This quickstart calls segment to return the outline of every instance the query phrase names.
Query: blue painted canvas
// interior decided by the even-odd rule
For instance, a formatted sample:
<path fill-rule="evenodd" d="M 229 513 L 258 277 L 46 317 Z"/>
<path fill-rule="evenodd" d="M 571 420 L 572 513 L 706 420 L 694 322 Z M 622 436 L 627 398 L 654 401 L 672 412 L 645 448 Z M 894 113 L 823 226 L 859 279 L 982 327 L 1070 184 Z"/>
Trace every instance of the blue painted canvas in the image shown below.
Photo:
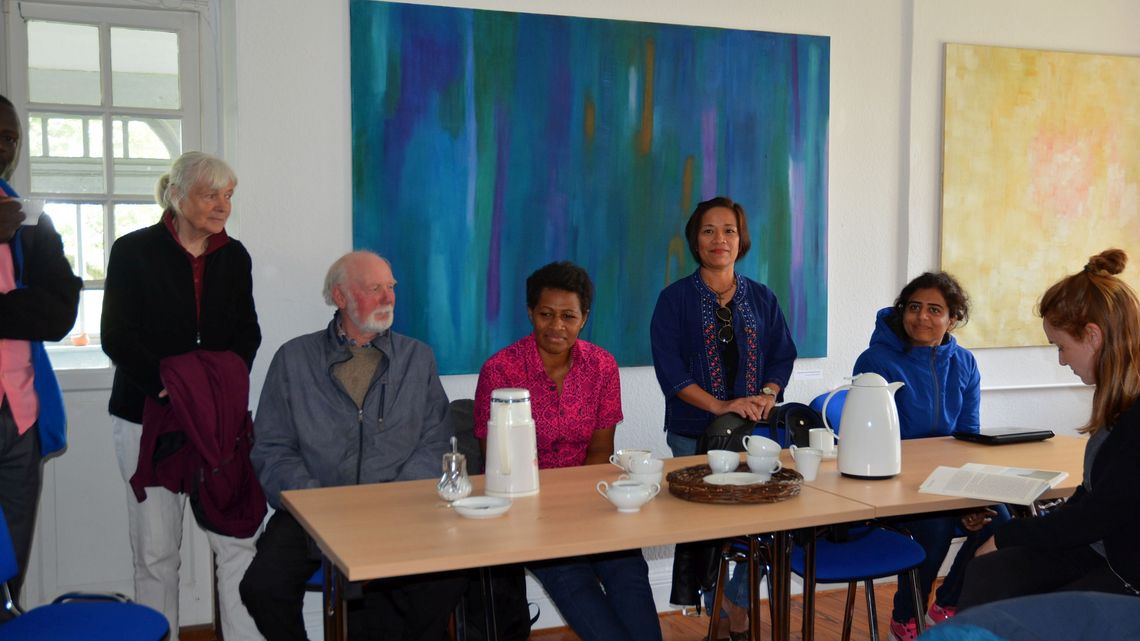
<path fill-rule="evenodd" d="M 698 201 L 725 194 L 746 207 L 754 248 L 736 267 L 776 291 L 802 358 L 827 354 L 827 158 L 829 98 L 829 39 L 825 37 L 351 0 L 353 244 L 389 257 L 399 284 L 395 329 L 431 344 L 444 373 L 475 373 L 487 357 L 531 331 L 526 315 L 525 278 L 535 269 L 554 260 L 571 260 L 586 268 L 595 282 L 595 302 L 582 337 L 611 351 L 622 365 L 650 365 L 649 320 L 660 289 L 697 268 L 684 239 L 683 225 Z"/>

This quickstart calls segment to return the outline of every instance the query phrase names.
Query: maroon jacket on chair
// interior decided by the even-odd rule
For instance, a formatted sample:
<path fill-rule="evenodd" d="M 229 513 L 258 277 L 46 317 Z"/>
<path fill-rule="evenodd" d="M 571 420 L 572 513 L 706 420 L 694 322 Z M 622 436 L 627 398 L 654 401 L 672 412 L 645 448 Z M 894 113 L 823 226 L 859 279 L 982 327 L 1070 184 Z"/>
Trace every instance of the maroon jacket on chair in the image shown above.
<path fill-rule="evenodd" d="M 202 527 L 224 535 L 245 538 L 256 533 L 267 511 L 265 498 L 248 456 L 253 442 L 252 420 L 248 409 L 249 377 L 245 361 L 234 352 L 198 350 L 161 359 L 159 376 L 169 395 L 166 404 L 147 396 L 144 407 L 142 436 L 137 470 L 130 483 L 139 501 L 145 500 L 145 486 L 161 486 L 175 492 L 189 493 L 194 512 Z"/>

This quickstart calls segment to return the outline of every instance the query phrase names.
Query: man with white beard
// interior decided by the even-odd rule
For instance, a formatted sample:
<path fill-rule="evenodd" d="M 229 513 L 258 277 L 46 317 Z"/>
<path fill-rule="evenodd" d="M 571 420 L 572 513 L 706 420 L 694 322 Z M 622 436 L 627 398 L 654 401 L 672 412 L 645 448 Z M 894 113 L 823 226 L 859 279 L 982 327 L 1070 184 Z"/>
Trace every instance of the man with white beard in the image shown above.
<path fill-rule="evenodd" d="M 338 308 L 327 329 L 290 340 L 277 351 L 268 371 L 255 422 L 255 444 L 250 456 L 269 502 L 276 510 L 258 543 L 256 555 L 240 586 L 242 599 L 262 634 L 270 641 L 306 639 L 301 610 L 306 581 L 320 565 L 319 550 L 290 513 L 281 508 L 281 492 L 286 490 L 434 478 L 454 430 L 448 420 L 448 401 L 439 378 L 433 351 L 424 343 L 390 331 L 394 315 L 396 282 L 389 263 L 372 252 L 353 252 L 341 257 L 329 268 L 324 285 L 324 301 Z M 446 638 L 448 616 L 467 586 L 462 574 L 434 574 L 369 582 L 363 589 L 364 608 L 350 611 L 349 625 L 352 638 L 437 640 Z"/>

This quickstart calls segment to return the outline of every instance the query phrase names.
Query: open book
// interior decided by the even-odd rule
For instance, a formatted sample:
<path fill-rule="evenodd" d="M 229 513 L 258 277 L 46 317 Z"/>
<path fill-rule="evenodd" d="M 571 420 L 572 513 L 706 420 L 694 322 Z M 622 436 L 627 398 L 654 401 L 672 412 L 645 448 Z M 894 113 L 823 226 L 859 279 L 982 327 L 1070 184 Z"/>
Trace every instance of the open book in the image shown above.
<path fill-rule="evenodd" d="M 1049 471 L 969 463 L 959 468 L 938 466 L 919 487 L 919 492 L 988 500 L 1021 505 L 1030 505 L 1042 494 L 1068 477 L 1068 472 Z"/>

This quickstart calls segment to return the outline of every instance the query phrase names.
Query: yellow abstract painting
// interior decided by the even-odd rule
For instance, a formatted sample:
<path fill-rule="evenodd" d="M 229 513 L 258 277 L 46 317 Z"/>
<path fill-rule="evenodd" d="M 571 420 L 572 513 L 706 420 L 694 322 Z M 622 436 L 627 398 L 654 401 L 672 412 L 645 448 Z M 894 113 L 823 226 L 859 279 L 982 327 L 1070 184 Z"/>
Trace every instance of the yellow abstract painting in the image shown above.
<path fill-rule="evenodd" d="M 955 333 L 967 347 L 1005 347 L 1047 344 L 1034 309 L 1043 291 L 1056 280 L 1083 267 L 1088 257 L 1113 246 L 1126 250 L 1131 262 L 1122 275 L 1134 288 L 1140 288 L 1140 60 L 1132 57 L 951 44 L 946 46 L 943 151 L 942 269 L 957 275 L 972 299 L 970 322 Z"/>

